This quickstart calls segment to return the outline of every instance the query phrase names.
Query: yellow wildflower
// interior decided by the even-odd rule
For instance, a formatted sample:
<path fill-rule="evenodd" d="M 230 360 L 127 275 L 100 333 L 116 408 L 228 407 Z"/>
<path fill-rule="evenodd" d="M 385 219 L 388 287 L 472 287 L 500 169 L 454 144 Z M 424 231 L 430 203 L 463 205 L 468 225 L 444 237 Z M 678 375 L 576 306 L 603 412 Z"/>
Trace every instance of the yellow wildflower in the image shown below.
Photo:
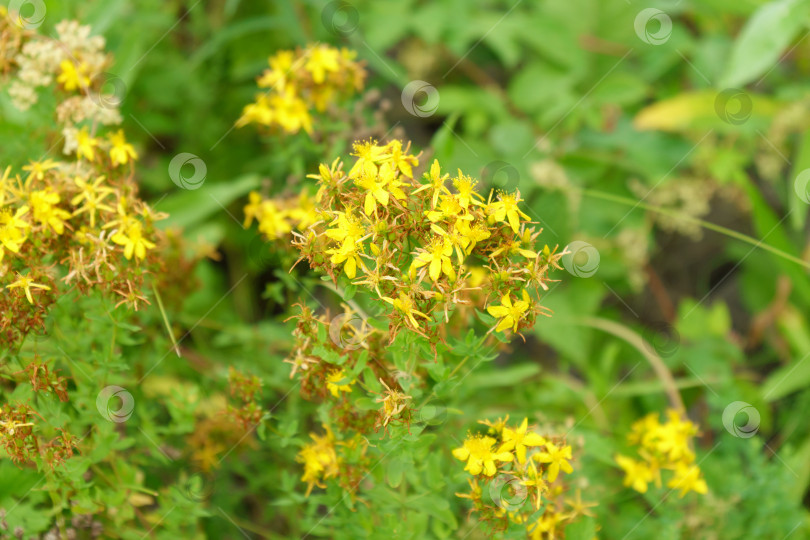
<path fill-rule="evenodd" d="M 453 248 L 452 243 L 448 240 L 439 236 L 434 238 L 426 249 L 422 250 L 413 261 L 412 266 L 417 269 L 429 264 L 429 274 L 432 281 L 438 281 L 442 274 L 446 274 L 451 281 L 456 280 L 456 273 L 453 267 L 451 257 L 453 253 Z"/>
<path fill-rule="evenodd" d="M 337 228 L 328 229 L 325 234 L 330 239 L 340 242 L 341 245 L 354 244 L 361 240 L 365 233 L 365 229 L 362 223 L 358 219 L 354 217 L 352 209 L 347 209 L 347 212 L 338 212 L 335 220 L 329 226 L 337 225 Z"/>
<path fill-rule="evenodd" d="M 508 413 L 504 418 L 499 418 L 495 421 L 483 420 L 479 420 L 478 423 L 488 426 L 488 433 L 495 435 L 500 436 L 502 432 L 506 426 L 509 419 Z"/>
<path fill-rule="evenodd" d="M 315 485 L 321 488 L 327 487 L 321 481 L 336 476 L 339 472 L 339 460 L 335 448 L 335 441 L 333 433 L 328 427 L 324 426 L 327 434 L 320 436 L 310 433 L 312 441 L 301 449 L 296 457 L 296 461 L 304 464 L 304 473 L 301 480 L 308 484 L 306 495 L 310 494 Z"/>
<path fill-rule="evenodd" d="M 680 489 L 679 497 L 683 498 L 689 491 L 694 491 L 700 494 L 705 494 L 708 490 L 706 482 L 702 477 L 700 468 L 696 465 L 688 465 L 680 462 L 676 467 L 674 475 L 667 484 L 668 487 L 675 489 Z"/>
<path fill-rule="evenodd" d="M 26 239 L 25 229 L 29 227 L 29 224 L 21 219 L 29 210 L 28 206 L 24 206 L 16 210 L 12 215 L 11 210 L 6 208 L 0 209 L 0 261 L 2 261 L 4 254 L 4 250 L 7 249 L 14 253 L 18 253 L 22 245 Z"/>
<path fill-rule="evenodd" d="M 460 239 L 460 244 L 467 254 L 470 254 L 477 244 L 477 243 L 490 238 L 491 234 L 484 224 L 478 223 L 471 225 L 469 220 L 460 220 L 455 223 L 454 227 Z"/>
<path fill-rule="evenodd" d="M 462 447 L 454 449 L 452 453 L 454 457 L 462 461 L 468 461 L 464 470 L 473 475 L 485 474 L 487 476 L 493 476 L 497 471 L 497 467 L 496 462 L 509 462 L 513 461 L 514 457 L 510 452 L 492 451 L 492 447 L 497 443 L 496 439 L 486 436 L 474 436 L 470 435 L 465 441 Z"/>
<path fill-rule="evenodd" d="M 84 202 L 80 209 L 73 211 L 73 217 L 86 212 L 90 218 L 90 226 L 95 228 L 96 214 L 100 209 L 111 213 L 115 210 L 102 202 L 106 197 L 113 193 L 113 189 L 101 186 L 106 177 L 102 175 L 98 177 L 95 181 L 91 183 L 77 176 L 74 181 L 81 190 L 81 192 L 70 200 L 71 205 L 76 206 L 83 201 Z"/>
<path fill-rule="evenodd" d="M 280 91 L 286 89 L 288 78 L 288 74 L 292 71 L 294 55 L 294 52 L 290 50 L 284 50 L 278 52 L 269 58 L 268 62 L 270 69 L 265 71 L 263 75 L 257 79 L 257 86 L 261 88 L 268 88 L 272 87 Z"/>
<path fill-rule="evenodd" d="M 410 141 L 404 150 L 402 147 L 402 142 L 396 138 L 387 144 L 387 146 L 390 153 L 390 162 L 394 170 L 398 170 L 404 175 L 409 178 L 413 178 L 413 174 L 412 167 L 418 165 L 418 157 L 408 154 L 410 147 Z"/>
<path fill-rule="evenodd" d="M 441 175 L 440 165 L 437 159 L 434 159 L 429 172 L 424 174 L 424 178 L 429 181 L 417 189 L 412 193 L 415 194 L 427 189 L 432 189 L 432 208 L 436 207 L 438 201 L 439 195 L 449 192 L 445 186 L 445 182 L 449 176 L 448 174 Z"/>
<path fill-rule="evenodd" d="M 370 215 L 375 212 L 377 207 L 376 202 L 380 203 L 386 208 L 389 200 L 389 194 L 385 187 L 386 182 L 380 178 L 377 174 L 369 174 L 363 170 L 355 179 L 355 184 L 366 192 L 364 200 L 364 211 L 366 215 Z"/>
<path fill-rule="evenodd" d="M 343 243 L 340 248 L 326 250 L 327 254 L 331 255 L 330 262 L 334 265 L 344 264 L 344 270 L 348 279 L 354 279 L 356 275 L 358 267 L 364 268 L 362 261 L 359 256 L 358 249 L 358 245 L 353 243 Z"/>
<path fill-rule="evenodd" d="M 529 538 L 532 540 L 552 540 L 557 538 L 557 528 L 558 524 L 566 519 L 566 515 L 554 511 L 549 507 L 537 521 L 528 526 L 528 530 L 530 534 Z"/>
<path fill-rule="evenodd" d="M 464 175 L 459 168 L 457 178 L 453 180 L 453 184 L 458 193 L 457 196 L 460 206 L 466 210 L 470 204 L 482 204 L 483 198 L 475 190 L 477 183 L 475 180 L 468 176 Z"/>
<path fill-rule="evenodd" d="M 57 78 L 57 82 L 62 85 L 65 90 L 70 91 L 78 89 L 83 89 L 89 86 L 90 82 L 88 65 L 81 61 L 77 67 L 75 63 L 69 59 L 65 59 L 60 64 L 60 73 Z"/>
<path fill-rule="evenodd" d="M 21 275 L 18 272 L 17 277 L 18 279 L 12 283 L 6 286 L 7 289 L 22 288 L 30 305 L 34 303 L 31 291 L 31 289 L 49 290 L 52 289 L 48 286 L 36 283 L 30 277 Z"/>
<path fill-rule="evenodd" d="M 524 317 L 530 306 L 530 299 L 525 288 L 522 292 L 522 300 L 513 302 L 509 295 L 504 295 L 501 300 L 501 306 L 488 306 L 487 311 L 494 317 L 500 319 L 495 328 L 496 331 L 502 331 L 512 326 L 513 331 L 517 332 L 519 322 Z"/>
<path fill-rule="evenodd" d="M 548 442 L 543 437 L 533 432 L 527 432 L 529 419 L 525 418 L 518 428 L 514 429 L 508 427 L 504 427 L 502 435 L 503 443 L 500 448 L 501 451 L 508 451 L 515 450 L 518 461 L 522 466 L 526 461 L 526 446 L 532 447 L 544 445 Z"/>
<path fill-rule="evenodd" d="M 654 480 L 654 476 L 653 472 L 646 462 L 621 455 L 617 455 L 615 459 L 617 463 L 625 472 L 624 486 L 630 487 L 640 493 L 645 493 L 648 489 L 648 484 Z"/>
<path fill-rule="evenodd" d="M 126 141 L 123 130 L 118 130 L 116 133 L 110 134 L 109 138 L 111 145 L 109 153 L 113 166 L 127 164 L 131 160 L 136 160 L 138 156 L 133 146 Z"/>
<path fill-rule="evenodd" d="M 401 291 L 398 298 L 394 299 L 387 297 L 381 298 L 385 301 L 393 305 L 397 309 L 405 314 L 406 318 L 415 329 L 419 329 L 419 325 L 413 315 L 418 315 L 426 319 L 430 318 L 426 314 L 414 309 L 414 303 L 412 299 Z"/>
<path fill-rule="evenodd" d="M 350 393 L 352 390 L 351 385 L 355 383 L 352 380 L 344 384 L 340 384 L 346 377 L 345 370 L 339 369 L 331 372 L 327 377 L 327 388 L 334 397 L 339 397 L 339 392 Z"/>
<path fill-rule="evenodd" d="M 265 234 L 268 238 L 273 239 L 281 238 L 293 229 L 287 219 L 287 212 L 278 208 L 274 202 L 270 200 L 264 200 L 261 206 L 261 212 L 258 217 L 259 227 L 259 231 Z"/>
<path fill-rule="evenodd" d="M 299 230 L 304 231 L 309 227 L 322 219 L 321 213 L 316 205 L 316 202 L 306 191 L 302 191 L 297 202 L 297 206 L 289 210 L 290 217 L 296 222 L 296 226 Z"/>
<path fill-rule="evenodd" d="M 383 403 L 383 425 L 387 426 L 391 420 L 402 412 L 407 405 L 407 401 L 413 398 L 412 396 L 406 395 L 401 392 L 392 389 L 386 384 L 384 380 L 380 378 L 379 382 L 386 388 L 385 397 L 380 397 L 375 401 Z"/>
<path fill-rule="evenodd" d="M 95 138 L 90 135 L 86 127 L 84 127 L 76 133 L 76 137 L 77 145 L 76 154 L 78 158 L 84 158 L 91 162 L 95 160 L 95 149 L 99 143 L 98 139 Z"/>
<path fill-rule="evenodd" d="M 519 191 L 514 194 L 508 194 L 504 192 L 500 192 L 498 201 L 489 203 L 487 213 L 499 222 L 508 222 L 514 233 L 518 233 L 521 217 L 528 221 L 531 218 L 519 209 L 518 203 L 522 202 Z"/>
<path fill-rule="evenodd" d="M 268 126 L 272 124 L 274 117 L 273 112 L 270 107 L 269 97 L 266 94 L 256 95 L 256 101 L 245 106 L 241 115 L 234 125 L 237 127 L 242 127 L 251 123 Z"/>
<path fill-rule="evenodd" d="M 527 469 L 527 473 L 528 479 L 522 481 L 521 484 L 535 489 L 537 493 L 535 501 L 535 509 L 539 510 L 542 503 L 542 494 L 548 489 L 548 485 L 542 478 L 542 474 L 537 469 L 534 463 L 534 460 L 530 460 Z"/>
<path fill-rule="evenodd" d="M 142 230 L 142 224 L 136 220 L 131 220 L 125 230 L 120 230 L 110 238 L 115 243 L 124 246 L 124 255 L 127 260 L 130 260 L 134 254 L 137 259 L 144 259 L 146 255 L 146 249 L 152 249 L 156 245 L 143 237 Z"/>
<path fill-rule="evenodd" d="M 46 172 L 59 166 L 59 163 L 49 158 L 43 161 L 35 161 L 31 160 L 28 165 L 23 166 L 22 169 L 29 172 L 28 180 L 34 179 L 42 181 Z"/>
<path fill-rule="evenodd" d="M 51 227 L 57 234 L 61 235 L 64 231 L 64 221 L 70 217 L 70 213 L 58 207 L 61 198 L 59 194 L 50 188 L 32 192 L 29 199 L 32 210 L 32 217 L 41 224 Z"/>
<path fill-rule="evenodd" d="M 320 45 L 311 48 L 305 67 L 312 75 L 312 79 L 316 84 L 320 84 L 325 81 L 327 72 L 335 72 L 339 71 L 339 63 L 338 65 L 339 54 L 338 50 L 324 45 Z"/>
<path fill-rule="evenodd" d="M 276 123 L 285 131 L 292 134 L 296 133 L 302 129 L 310 135 L 312 132 L 312 121 L 305 102 L 290 91 L 287 91 L 282 93 L 271 96 L 269 102 L 271 107 L 273 122 Z"/>
<path fill-rule="evenodd" d="M 537 453 L 532 456 L 537 462 L 549 464 L 548 469 L 548 482 L 554 482 L 559 474 L 560 469 L 569 474 L 574 471 L 568 460 L 572 459 L 572 451 L 571 446 L 565 445 L 560 447 L 550 442 L 545 442 L 546 451 Z"/>
<path fill-rule="evenodd" d="M 358 141 L 353 144 L 353 151 L 352 155 L 358 158 L 347 176 L 350 178 L 354 178 L 362 172 L 368 175 L 376 175 L 378 171 L 376 164 L 390 157 L 387 152 L 387 147 L 382 146 L 378 146 L 376 141 L 370 139 L 367 141 Z"/>

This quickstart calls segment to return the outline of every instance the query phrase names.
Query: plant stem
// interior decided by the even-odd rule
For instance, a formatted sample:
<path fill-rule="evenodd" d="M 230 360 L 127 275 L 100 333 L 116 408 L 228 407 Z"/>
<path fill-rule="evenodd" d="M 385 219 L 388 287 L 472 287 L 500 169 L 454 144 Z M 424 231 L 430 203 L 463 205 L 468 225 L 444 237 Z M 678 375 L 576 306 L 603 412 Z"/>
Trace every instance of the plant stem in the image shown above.
<path fill-rule="evenodd" d="M 653 212 L 672 217 L 691 223 L 741 241 L 755 247 L 760 248 L 780 257 L 795 263 L 810 270 L 810 262 L 802 259 L 752 237 L 725 227 L 697 218 L 692 217 L 669 209 L 639 201 L 634 201 L 633 199 L 596 190 L 576 188 L 567 188 L 573 191 L 578 191 L 587 196 L 640 208 Z"/>

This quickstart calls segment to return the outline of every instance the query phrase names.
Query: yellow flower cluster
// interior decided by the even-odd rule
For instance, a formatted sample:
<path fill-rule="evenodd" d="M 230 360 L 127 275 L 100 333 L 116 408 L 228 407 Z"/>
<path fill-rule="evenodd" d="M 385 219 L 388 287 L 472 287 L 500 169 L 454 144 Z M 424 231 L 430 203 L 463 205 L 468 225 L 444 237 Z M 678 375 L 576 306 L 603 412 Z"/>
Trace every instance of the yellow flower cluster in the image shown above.
<path fill-rule="evenodd" d="M 317 208 L 315 200 L 306 191 L 302 191 L 298 197 L 268 199 L 263 197 L 257 192 L 250 192 L 249 197 L 249 202 L 244 208 L 245 218 L 243 227 L 249 227 L 255 220 L 258 224 L 259 231 L 270 241 L 281 239 L 288 239 L 294 227 L 303 230 L 325 217 Z"/>
<path fill-rule="evenodd" d="M 629 442 L 638 448 L 638 460 L 620 454 L 615 457 L 617 463 L 626 473 L 624 484 L 641 493 L 646 493 L 649 482 L 654 482 L 657 487 L 661 487 L 661 470 L 674 471 L 666 487 L 680 490 L 680 498 L 691 490 L 704 495 L 708 489 L 699 467 L 695 462 L 695 454 L 692 448 L 692 441 L 698 432 L 697 426 L 674 410 L 668 410 L 667 421 L 661 424 L 657 413 L 652 413 L 634 423 L 628 438 Z"/>
<path fill-rule="evenodd" d="M 304 446 L 297 455 L 297 461 L 304 464 L 304 473 L 301 480 L 308 484 L 307 497 L 311 492 L 312 488 L 316 485 L 321 488 L 326 488 L 322 481 L 338 475 L 340 464 L 335 447 L 335 440 L 334 435 L 328 426 L 324 426 L 326 433 L 321 436 L 311 433 L 312 442 Z"/>
<path fill-rule="evenodd" d="M 356 52 L 345 49 L 339 49 L 320 44 L 312 44 L 303 49 L 281 51 L 269 58 L 269 67 L 257 80 L 257 86 L 265 91 L 257 95 L 254 102 L 245 106 L 242 115 L 236 122 L 237 128 L 253 123 L 290 134 L 297 133 L 302 129 L 311 135 L 313 128 L 313 110 L 319 113 L 325 112 L 329 104 L 346 98 L 363 89 L 366 74 L 362 64 L 355 61 Z"/>
<path fill-rule="evenodd" d="M 335 282 L 342 273 L 355 285 L 362 285 L 375 292 L 377 298 L 391 306 L 392 339 L 401 325 L 424 335 L 436 334 L 433 321 L 438 316 L 449 322 L 451 312 L 483 307 L 497 320 L 492 329 L 516 332 L 531 327 L 542 309 L 527 290 L 548 290 L 549 270 L 557 268 L 560 255 L 546 246 L 538 251 L 533 245 L 539 233 L 520 206 L 520 193 L 490 193 L 487 199 L 476 190 L 478 182 L 460 171 L 452 180 L 435 159 L 420 183 L 413 175 L 420 162 L 410 151 L 410 144 L 395 140 L 383 145 L 371 140 L 354 144 L 354 162 L 347 173 L 340 159 L 320 166 L 319 174 L 310 176 L 318 181 L 318 191 L 313 198 L 302 194 L 297 206 L 288 199 L 265 199 L 254 193 L 245 209 L 247 226 L 256 218 L 261 231 L 269 238 L 280 238 L 291 232 L 294 244 L 311 266 L 327 273 Z"/>
<path fill-rule="evenodd" d="M 472 491 L 456 495 L 470 500 L 483 519 L 498 524 L 505 529 L 509 524 L 524 525 L 530 538 L 553 538 L 563 530 L 565 525 L 581 514 L 590 515 L 587 504 L 583 504 L 578 496 L 574 503 L 562 497 L 566 488 L 561 472 L 572 474 L 572 448 L 563 441 L 548 439 L 529 429 L 527 417 L 516 427 L 508 426 L 508 416 L 495 422 L 481 421 L 489 427 L 487 434 L 469 434 L 461 447 L 455 449 L 452 453 L 455 458 L 466 462 L 465 470 L 473 476 L 469 481 Z M 487 486 L 488 499 L 480 482 Z"/>
<path fill-rule="evenodd" d="M 55 85 L 55 93 L 62 101 L 56 107 L 55 122 L 65 138 L 65 154 L 72 156 L 64 160 L 48 158 L 31 161 L 14 175 L 10 165 L 0 171 L 0 287 L 6 291 L 0 299 L 0 311 L 13 314 L 0 322 L 0 342 L 9 343 L 42 325 L 44 310 L 60 294 L 58 282 L 85 293 L 97 288 L 121 296 L 121 301 L 136 308 L 145 298 L 138 294 L 145 270 L 140 263 L 156 263 L 147 257 L 148 251 L 156 247 L 154 222 L 161 217 L 138 198 L 131 167 L 126 171 L 121 167 L 138 158 L 135 150 L 126 140 L 122 130 L 101 134 L 100 126 L 121 122 L 115 103 L 99 101 L 93 89 L 93 78 L 110 60 L 101 50 L 104 41 L 89 36 L 90 29 L 72 21 L 58 24 L 58 34 L 63 42 L 12 26 L 3 28 L 1 37 L 18 47 L 15 68 L 6 74 L 12 82 L 38 80 L 38 86 Z M 39 78 L 32 79 L 35 69 Z"/>
<path fill-rule="evenodd" d="M 300 480 L 308 484 L 306 496 L 310 494 L 313 487 L 326 488 L 325 480 L 334 479 L 347 491 L 353 494 L 364 475 L 361 470 L 368 464 L 365 454 L 367 446 L 366 440 L 361 437 L 357 436 L 345 441 L 338 441 L 329 426 L 323 425 L 325 435 L 310 434 L 311 442 L 304 445 L 296 456 L 296 461 L 303 464 L 305 470 Z M 344 451 L 353 456 L 353 460 L 359 463 L 359 466 L 352 465 L 342 455 Z"/>

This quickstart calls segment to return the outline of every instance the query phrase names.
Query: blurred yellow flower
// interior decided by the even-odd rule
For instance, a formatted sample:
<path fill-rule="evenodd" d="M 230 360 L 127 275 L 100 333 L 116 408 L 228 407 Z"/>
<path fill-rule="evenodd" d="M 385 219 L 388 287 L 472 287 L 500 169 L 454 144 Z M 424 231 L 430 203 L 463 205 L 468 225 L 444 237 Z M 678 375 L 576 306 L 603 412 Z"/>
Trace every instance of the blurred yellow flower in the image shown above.
<path fill-rule="evenodd" d="M 70 91 L 87 88 L 90 84 L 89 69 L 85 63 L 79 61 L 78 68 L 72 60 L 66 59 L 60 63 L 60 73 L 57 77 L 57 82 L 62 85 L 65 90 Z"/>
<path fill-rule="evenodd" d="M 352 390 L 351 386 L 355 382 L 350 381 L 343 384 L 339 384 L 347 377 L 344 369 L 339 369 L 331 372 L 327 377 L 327 388 L 333 397 L 339 397 L 340 392 L 350 393 Z"/>
<path fill-rule="evenodd" d="M 34 303 L 31 291 L 31 289 L 50 290 L 50 287 L 42 284 L 35 283 L 31 277 L 21 275 L 18 272 L 17 277 L 18 279 L 12 283 L 6 286 L 6 289 L 22 288 L 30 305 Z"/>
<path fill-rule="evenodd" d="M 569 474 L 574 471 L 568 460 L 572 459 L 572 448 L 566 444 L 560 447 L 550 442 L 545 442 L 546 451 L 537 453 L 532 456 L 534 460 L 540 463 L 549 464 L 548 469 L 548 481 L 554 483 L 561 469 L 565 472 Z"/>
<path fill-rule="evenodd" d="M 137 259 L 144 259 L 146 255 L 146 250 L 154 248 L 155 244 L 144 238 L 142 232 L 142 224 L 138 221 L 132 220 L 123 232 L 120 230 L 110 238 L 117 244 L 124 246 L 124 254 L 126 259 L 130 260 L 134 254 Z"/>
<path fill-rule="evenodd" d="M 109 138 L 111 145 L 109 152 L 110 157 L 113 165 L 123 165 L 127 163 L 131 160 L 136 160 L 138 156 L 133 146 L 126 141 L 123 130 L 118 130 L 117 132 L 109 135 Z"/>

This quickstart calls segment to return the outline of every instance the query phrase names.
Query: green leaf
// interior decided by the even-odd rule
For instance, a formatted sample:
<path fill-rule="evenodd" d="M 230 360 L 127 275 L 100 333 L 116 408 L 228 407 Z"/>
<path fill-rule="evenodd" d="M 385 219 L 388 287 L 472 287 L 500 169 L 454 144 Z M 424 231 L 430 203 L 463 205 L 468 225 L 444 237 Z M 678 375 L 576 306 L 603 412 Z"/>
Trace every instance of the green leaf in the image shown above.
<path fill-rule="evenodd" d="M 208 183 L 195 190 L 180 190 L 176 193 L 167 197 L 157 205 L 157 210 L 168 213 L 171 217 L 158 223 L 162 228 L 175 227 L 186 228 L 206 220 L 215 214 L 225 212 L 225 208 L 231 203 L 259 186 L 260 180 L 259 175 L 249 174 L 227 182 L 218 184 Z"/>
<path fill-rule="evenodd" d="M 581 516 L 565 528 L 565 538 L 568 540 L 592 540 L 596 535 L 595 522 L 593 518 L 585 516 Z"/>
<path fill-rule="evenodd" d="M 782 106 L 779 102 L 767 96 L 742 91 L 729 93 L 726 97 L 716 90 L 702 90 L 695 92 L 685 92 L 645 107 L 634 118 L 634 127 L 639 130 L 657 130 L 673 132 L 688 132 L 696 130 L 738 131 L 743 128 L 749 129 L 767 124 Z M 721 99 L 725 99 L 729 110 L 735 106 L 740 108 L 740 122 L 725 122 L 718 112 L 718 107 L 723 111 Z"/>
<path fill-rule="evenodd" d="M 806 130 L 801 139 L 795 161 L 788 182 L 787 191 L 788 205 L 790 212 L 790 221 L 794 230 L 799 231 L 803 230 L 808 214 L 808 205 L 799 195 L 796 191 L 798 184 L 796 180 L 800 173 L 810 168 L 810 130 Z M 810 189 L 810 185 L 803 186 L 805 190 Z"/>
<path fill-rule="evenodd" d="M 504 369 L 494 372 L 475 374 L 469 377 L 467 385 L 471 388 L 483 388 L 515 385 L 524 382 L 537 374 L 541 371 L 541 367 L 537 364 L 522 364 Z"/>
<path fill-rule="evenodd" d="M 725 88 L 741 87 L 767 72 L 778 60 L 783 51 L 795 38 L 806 23 L 810 10 L 810 2 L 806 0 L 776 0 L 763 5 L 747 22 L 734 43 L 730 58 L 719 86 Z"/>
<path fill-rule="evenodd" d="M 388 463 L 386 476 L 389 485 L 394 488 L 398 488 L 401 484 L 406 463 L 402 458 L 395 457 L 390 459 Z"/>

